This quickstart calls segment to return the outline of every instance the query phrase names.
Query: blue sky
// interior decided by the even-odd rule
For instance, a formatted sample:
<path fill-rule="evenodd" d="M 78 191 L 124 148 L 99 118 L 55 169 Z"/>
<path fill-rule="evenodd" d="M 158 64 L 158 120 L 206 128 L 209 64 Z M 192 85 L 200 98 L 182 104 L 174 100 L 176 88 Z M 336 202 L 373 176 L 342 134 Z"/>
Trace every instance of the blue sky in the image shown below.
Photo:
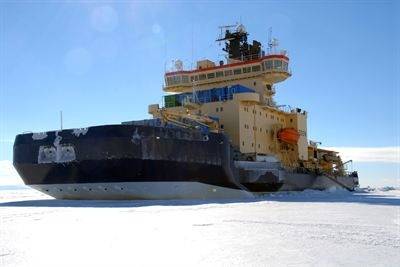
<path fill-rule="evenodd" d="M 194 60 L 206 58 L 217 60 L 224 58 L 220 46 L 214 41 L 219 34 L 218 26 L 241 21 L 250 33 L 250 37 L 265 43 L 269 26 L 273 28 L 273 35 L 280 40 L 280 47 L 289 51 L 293 76 L 285 82 L 277 85 L 277 102 L 301 107 L 309 112 L 309 138 L 323 142 L 324 147 L 399 147 L 399 44 L 399 4 L 389 1 L 261 1 L 215 2 L 211 1 L 187 2 L 84 2 L 76 3 L 36 1 L 21 3 L 1 1 L 0 54 L 0 160 L 12 160 L 12 143 L 16 134 L 26 131 L 43 131 L 59 128 L 59 110 L 63 110 L 65 129 L 103 124 L 114 124 L 122 121 L 146 118 L 148 104 L 161 102 L 163 75 L 166 62 L 179 58 L 188 66 Z M 393 155 L 391 160 L 361 160 L 353 165 L 360 172 L 365 185 L 399 184 L 399 155 Z"/>

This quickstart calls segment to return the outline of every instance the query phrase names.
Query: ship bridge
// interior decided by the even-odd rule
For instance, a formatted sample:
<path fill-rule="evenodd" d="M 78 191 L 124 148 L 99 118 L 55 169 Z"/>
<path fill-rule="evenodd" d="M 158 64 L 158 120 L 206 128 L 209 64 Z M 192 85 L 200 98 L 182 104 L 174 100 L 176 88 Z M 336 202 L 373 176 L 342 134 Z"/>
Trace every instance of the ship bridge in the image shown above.
<path fill-rule="evenodd" d="M 193 87 L 193 86 L 212 85 L 220 83 L 228 83 L 236 80 L 257 79 L 261 79 L 264 84 L 273 84 L 283 81 L 292 75 L 289 66 L 289 59 L 285 52 L 281 52 L 279 53 L 266 55 L 257 59 L 244 61 L 233 61 L 229 64 L 224 64 L 222 62 L 217 66 L 214 62 L 207 60 L 199 61 L 195 70 L 182 70 L 169 72 L 165 73 L 165 82 L 164 91 L 169 92 L 191 92 Z"/>
<path fill-rule="evenodd" d="M 256 83 L 267 85 L 270 89 L 273 84 L 283 81 L 292 75 L 289 66 L 289 59 L 285 50 L 279 51 L 275 48 L 279 45 L 277 39 L 270 39 L 267 54 L 262 49 L 262 44 L 254 39 L 251 44 L 248 41 L 248 34 L 243 24 L 236 25 L 220 26 L 221 33 L 216 42 L 225 42 L 225 46 L 222 50 L 226 53 L 227 62 L 219 61 L 217 64 L 209 60 L 204 60 L 198 61 L 196 69 L 184 70 L 182 61 L 178 60 L 175 63 L 175 70 L 171 71 L 165 73 L 165 82 L 164 91 L 169 92 L 191 92 L 194 87 L 197 90 L 206 90 L 211 88 L 241 84 L 245 86 L 256 86 Z M 235 27 L 235 30 L 230 29 Z"/>

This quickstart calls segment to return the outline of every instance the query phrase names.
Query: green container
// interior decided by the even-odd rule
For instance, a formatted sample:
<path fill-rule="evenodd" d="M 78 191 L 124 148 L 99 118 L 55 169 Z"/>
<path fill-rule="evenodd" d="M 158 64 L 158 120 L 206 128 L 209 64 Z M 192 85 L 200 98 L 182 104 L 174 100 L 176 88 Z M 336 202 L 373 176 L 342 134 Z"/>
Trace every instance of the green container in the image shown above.
<path fill-rule="evenodd" d="M 166 108 L 175 107 L 179 105 L 179 104 L 178 100 L 177 95 L 166 95 L 165 97 L 164 95 L 164 100 L 165 106 Z"/>

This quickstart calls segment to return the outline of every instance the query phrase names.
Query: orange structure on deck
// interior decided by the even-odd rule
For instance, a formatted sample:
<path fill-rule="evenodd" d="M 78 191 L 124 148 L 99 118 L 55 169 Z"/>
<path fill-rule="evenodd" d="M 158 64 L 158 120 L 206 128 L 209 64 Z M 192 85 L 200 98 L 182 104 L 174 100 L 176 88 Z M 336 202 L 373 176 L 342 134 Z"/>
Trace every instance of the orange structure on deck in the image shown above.
<path fill-rule="evenodd" d="M 281 130 L 280 130 L 277 135 L 278 135 L 278 140 L 279 140 L 286 143 L 293 144 L 297 144 L 297 143 L 299 139 L 300 135 L 297 130 L 296 130 L 293 128 L 285 128 Z"/>

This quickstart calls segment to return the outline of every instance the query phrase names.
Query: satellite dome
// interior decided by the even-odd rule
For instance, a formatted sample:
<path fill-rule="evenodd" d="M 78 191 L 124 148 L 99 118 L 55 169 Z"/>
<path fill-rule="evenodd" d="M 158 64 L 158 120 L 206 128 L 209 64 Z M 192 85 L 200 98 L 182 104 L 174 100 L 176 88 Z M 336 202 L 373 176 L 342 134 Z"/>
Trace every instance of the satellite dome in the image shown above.
<path fill-rule="evenodd" d="M 246 30 L 243 24 L 239 24 L 236 29 L 238 31 L 236 32 L 245 33 L 246 31 Z"/>

